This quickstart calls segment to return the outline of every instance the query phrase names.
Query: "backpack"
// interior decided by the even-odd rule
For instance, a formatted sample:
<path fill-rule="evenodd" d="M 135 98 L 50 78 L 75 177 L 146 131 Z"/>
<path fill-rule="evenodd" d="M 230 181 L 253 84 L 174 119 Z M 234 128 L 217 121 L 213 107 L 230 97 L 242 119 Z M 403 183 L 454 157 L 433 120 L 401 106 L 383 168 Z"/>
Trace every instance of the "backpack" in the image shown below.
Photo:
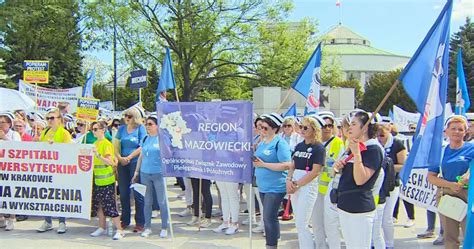
<path fill-rule="evenodd" d="M 385 155 L 383 160 L 382 163 L 382 167 L 384 170 L 385 174 L 380 193 L 381 192 L 383 191 L 384 196 L 389 196 L 389 193 L 395 189 L 396 185 L 396 174 L 393 161 L 388 155 Z"/>

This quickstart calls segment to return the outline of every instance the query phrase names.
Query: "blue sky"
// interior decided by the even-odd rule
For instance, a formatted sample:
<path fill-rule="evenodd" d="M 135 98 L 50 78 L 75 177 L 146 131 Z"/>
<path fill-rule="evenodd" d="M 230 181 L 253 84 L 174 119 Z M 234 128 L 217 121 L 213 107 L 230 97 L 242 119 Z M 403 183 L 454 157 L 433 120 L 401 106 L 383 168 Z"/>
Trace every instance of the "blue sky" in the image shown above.
<path fill-rule="evenodd" d="M 336 0 L 294 0 L 294 9 L 290 19 L 295 21 L 300 20 L 305 17 L 312 17 L 318 21 L 318 34 L 326 32 L 336 25 L 337 25 L 341 15 L 343 25 L 347 26 L 357 33 L 370 40 L 372 46 L 384 50 L 401 55 L 412 56 L 434 22 L 445 4 L 447 0 L 340 0 L 342 16 L 336 4 Z M 465 23 L 466 15 L 472 17 L 474 12 L 474 0 L 454 0 L 453 10 L 451 24 L 451 33 L 459 31 L 459 27 Z"/>
<path fill-rule="evenodd" d="M 298 21 L 305 17 L 310 17 L 318 21 L 318 35 L 328 31 L 338 23 L 341 15 L 343 25 L 347 26 L 357 33 L 370 40 L 372 46 L 390 52 L 401 55 L 412 56 L 428 31 L 435 21 L 446 1 L 447 0 L 340 0 L 342 16 L 338 7 L 336 7 L 336 0 L 294 0 L 294 8 L 289 20 Z M 451 33 L 457 32 L 460 26 L 464 24 L 466 16 L 474 17 L 474 0 L 454 0 L 454 4 L 451 25 Z M 92 55 L 107 64 L 112 64 L 112 51 L 95 51 L 86 53 Z"/>

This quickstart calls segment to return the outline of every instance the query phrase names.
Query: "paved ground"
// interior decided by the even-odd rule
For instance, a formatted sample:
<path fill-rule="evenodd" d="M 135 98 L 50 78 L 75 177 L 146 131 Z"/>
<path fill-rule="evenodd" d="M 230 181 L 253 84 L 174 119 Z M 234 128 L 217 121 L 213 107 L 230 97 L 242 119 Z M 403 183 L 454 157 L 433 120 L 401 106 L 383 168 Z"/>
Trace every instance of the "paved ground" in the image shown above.
<path fill-rule="evenodd" d="M 17 248 L 88 248 L 179 248 L 188 249 L 239 248 L 250 248 L 248 226 L 242 226 L 238 234 L 231 236 L 211 232 L 216 227 L 221 223 L 215 218 L 215 224 L 209 229 L 202 229 L 199 233 L 196 227 L 190 227 L 185 224 L 190 218 L 180 218 L 177 213 L 183 210 L 185 206 L 184 201 L 175 197 L 182 191 L 172 185 L 169 179 L 169 192 L 174 231 L 174 238 L 162 239 L 158 237 L 160 225 L 159 219 L 152 220 L 154 233 L 148 238 L 143 238 L 129 230 L 123 240 L 114 241 L 109 237 L 92 238 L 88 235 L 95 230 L 96 221 L 74 220 L 67 220 L 68 230 L 66 234 L 60 235 L 53 231 L 38 233 L 34 230 L 41 225 L 42 219 L 33 217 L 26 221 L 15 223 L 15 230 L 10 232 L 0 231 L 0 248 L 6 248 L 10 249 Z M 397 224 L 395 234 L 396 239 L 395 248 L 444 248 L 439 246 L 433 246 L 431 243 L 433 239 L 417 240 L 416 234 L 422 232 L 426 227 L 426 210 L 416 208 L 416 225 L 410 228 L 404 228 L 401 224 Z M 282 237 L 280 243 L 280 248 L 297 248 L 297 236 L 293 221 L 281 222 Z M 252 244 L 253 248 L 264 248 L 265 243 L 263 235 L 253 233 Z M 402 205 L 400 212 L 399 223 L 404 223 L 406 216 Z M 242 213 L 241 220 L 246 218 Z M 57 220 L 54 220 L 54 225 L 57 226 Z"/>

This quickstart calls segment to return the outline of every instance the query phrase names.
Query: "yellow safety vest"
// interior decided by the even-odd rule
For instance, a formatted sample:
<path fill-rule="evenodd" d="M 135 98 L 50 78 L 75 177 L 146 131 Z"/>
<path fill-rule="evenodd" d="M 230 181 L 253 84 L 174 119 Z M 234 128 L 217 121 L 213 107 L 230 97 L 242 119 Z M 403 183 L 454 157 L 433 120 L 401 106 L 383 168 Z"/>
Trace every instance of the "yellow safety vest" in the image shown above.
<path fill-rule="evenodd" d="M 334 138 L 326 147 L 326 164 L 322 167 L 322 171 L 319 177 L 318 186 L 318 192 L 324 195 L 327 193 L 329 182 L 330 182 L 332 178 L 331 179 L 332 164 L 328 166 L 328 160 L 331 159 L 334 161 L 338 160 L 344 151 L 344 142 L 338 137 L 334 137 Z"/>
<path fill-rule="evenodd" d="M 111 165 L 103 165 L 103 162 L 101 160 L 94 156 L 94 169 L 93 167 L 94 181 L 95 185 L 100 186 L 106 186 L 115 183 L 115 176 L 113 168 Z M 114 155 L 114 151 L 112 143 L 106 139 L 102 139 L 104 140 L 96 141 L 94 144 L 96 147 L 99 154 L 103 156 L 106 155 L 111 155 L 113 161 Z"/>

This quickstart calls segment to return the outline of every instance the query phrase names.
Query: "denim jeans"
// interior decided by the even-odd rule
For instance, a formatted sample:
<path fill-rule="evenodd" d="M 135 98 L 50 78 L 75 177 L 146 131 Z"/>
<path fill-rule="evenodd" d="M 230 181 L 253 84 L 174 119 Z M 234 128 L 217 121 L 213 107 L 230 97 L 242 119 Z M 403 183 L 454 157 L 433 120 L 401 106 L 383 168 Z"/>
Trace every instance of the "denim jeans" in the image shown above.
<path fill-rule="evenodd" d="M 167 229 L 169 224 L 168 223 L 168 205 L 167 196 L 164 179 L 162 173 L 150 174 L 140 172 L 141 183 L 146 186 L 147 190 L 145 196 L 144 204 L 144 208 L 145 228 L 151 228 L 152 205 L 155 197 L 156 198 L 160 207 L 160 212 L 162 225 L 162 229 Z M 153 189 L 154 187 L 155 191 L 147 191 Z"/>
<path fill-rule="evenodd" d="M 263 214 L 264 225 L 266 237 L 265 236 L 267 246 L 278 246 L 278 240 L 280 237 L 280 226 L 278 218 L 278 211 L 281 203 L 283 199 L 286 194 L 284 193 L 260 193 L 261 199 L 264 207 Z"/>
<path fill-rule="evenodd" d="M 44 217 L 44 219 L 47 223 L 52 224 L 52 217 Z M 64 223 L 66 222 L 66 218 L 64 217 L 59 217 L 58 220 L 59 218 L 59 223 Z"/>
<path fill-rule="evenodd" d="M 129 225 L 131 221 L 131 213 L 130 196 L 131 192 L 130 188 L 131 180 L 134 174 L 136 167 L 136 162 L 134 163 L 130 163 L 124 166 L 120 165 L 118 167 L 118 183 L 120 194 L 120 200 L 122 209 L 121 222 L 127 225 Z M 144 197 L 138 193 L 139 192 L 134 191 L 135 209 L 135 223 L 140 226 L 144 226 Z"/>
<path fill-rule="evenodd" d="M 434 231 L 435 227 L 436 220 L 436 216 L 437 214 L 431 211 L 427 210 L 427 220 L 428 226 L 427 230 Z M 440 235 L 443 235 L 444 233 L 442 224 L 440 222 Z"/>

